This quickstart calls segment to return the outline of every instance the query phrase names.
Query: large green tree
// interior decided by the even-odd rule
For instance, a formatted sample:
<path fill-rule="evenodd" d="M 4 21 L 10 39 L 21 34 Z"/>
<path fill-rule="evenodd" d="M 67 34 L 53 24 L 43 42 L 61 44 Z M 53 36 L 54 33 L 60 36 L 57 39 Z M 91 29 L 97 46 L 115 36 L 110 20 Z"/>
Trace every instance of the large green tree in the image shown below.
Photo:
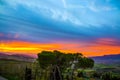
<path fill-rule="evenodd" d="M 49 67 L 51 67 L 50 74 L 50 79 L 53 80 L 62 80 L 62 79 L 61 76 L 62 78 L 62 73 L 64 70 L 65 69 L 69 66 L 71 65 L 69 64 L 71 60 L 72 61 L 73 61 L 75 57 L 75 55 L 71 53 L 67 54 L 61 52 L 56 50 L 52 51 L 54 52 L 50 51 L 42 51 L 42 52 L 38 54 L 38 60 L 41 67 L 41 68 L 45 70 L 46 69 Z"/>
<path fill-rule="evenodd" d="M 94 61 L 92 59 L 84 57 L 83 56 L 81 53 L 65 53 L 55 50 L 53 51 L 42 51 L 42 52 L 38 54 L 38 61 L 40 65 L 41 68 L 45 70 L 48 68 L 50 68 L 50 78 L 48 79 L 53 80 L 62 80 L 62 74 L 66 68 L 69 68 L 67 67 L 71 68 L 72 74 L 74 71 L 75 67 L 82 68 L 92 68 L 94 64 Z M 70 75 L 71 77 L 72 78 L 73 74 Z M 70 79 L 72 80 L 74 79 Z"/>

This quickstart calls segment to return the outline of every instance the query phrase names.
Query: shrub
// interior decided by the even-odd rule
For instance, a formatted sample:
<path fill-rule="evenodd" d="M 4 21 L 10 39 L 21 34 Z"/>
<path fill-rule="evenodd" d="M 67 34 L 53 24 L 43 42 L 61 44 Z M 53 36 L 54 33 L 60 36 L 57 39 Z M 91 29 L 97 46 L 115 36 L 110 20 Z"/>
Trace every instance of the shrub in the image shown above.
<path fill-rule="evenodd" d="M 110 72 L 107 72 L 105 73 L 101 76 L 102 80 L 120 80 L 120 76 L 118 75 L 114 75 L 114 74 Z"/>
<path fill-rule="evenodd" d="M 94 72 L 92 76 L 92 77 L 96 78 L 100 78 L 101 74 L 97 72 Z"/>

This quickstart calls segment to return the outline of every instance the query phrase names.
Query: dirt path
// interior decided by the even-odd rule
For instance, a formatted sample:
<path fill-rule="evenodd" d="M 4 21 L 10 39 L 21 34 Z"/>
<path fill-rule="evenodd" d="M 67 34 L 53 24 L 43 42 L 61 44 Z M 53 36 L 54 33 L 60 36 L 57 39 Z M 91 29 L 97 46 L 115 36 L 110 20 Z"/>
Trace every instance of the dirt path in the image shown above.
<path fill-rule="evenodd" d="M 0 76 L 0 80 L 9 80 L 7 79 L 6 79 Z"/>

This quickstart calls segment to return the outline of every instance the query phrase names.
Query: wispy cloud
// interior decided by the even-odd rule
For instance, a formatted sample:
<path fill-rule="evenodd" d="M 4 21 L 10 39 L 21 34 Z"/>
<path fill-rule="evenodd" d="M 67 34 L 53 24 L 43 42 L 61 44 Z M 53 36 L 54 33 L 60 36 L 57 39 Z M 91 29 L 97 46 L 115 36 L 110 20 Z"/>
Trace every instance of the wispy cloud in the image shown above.
<path fill-rule="evenodd" d="M 66 30 L 65 28 L 65 31 L 70 31 L 69 29 L 73 30 L 78 29 L 76 31 L 80 32 L 84 32 L 84 34 L 89 34 L 96 33 L 96 34 L 98 33 L 96 30 L 97 30 L 101 27 L 107 26 L 107 27 L 111 28 L 111 24 L 112 25 L 118 26 L 117 22 L 119 22 L 118 15 L 116 14 L 118 14 L 117 10 L 115 11 L 112 10 L 115 10 L 116 8 L 110 5 L 105 5 L 99 4 L 99 0 L 98 3 L 96 0 L 88 1 L 74 1 L 74 5 L 73 3 L 67 0 L 57 1 L 54 2 L 54 0 L 50 1 L 47 0 L 46 2 L 42 0 L 41 1 L 37 0 L 30 0 L 32 1 L 27 0 L 23 1 L 19 0 L 5 0 L 3 1 L 7 4 L 3 5 L 0 5 L 2 7 L 0 11 L 2 10 L 3 13 L 1 14 L 12 16 L 14 16 L 13 19 L 16 18 L 16 20 L 15 21 L 18 21 L 18 23 L 14 24 L 12 24 L 11 20 L 7 22 L 6 21 L 6 25 L 8 23 L 9 26 L 9 22 L 10 23 L 15 26 L 27 27 L 32 26 L 30 27 L 36 26 L 40 28 L 41 23 L 46 23 L 45 26 L 51 25 L 47 23 L 47 19 L 51 21 L 51 24 L 55 23 L 53 22 L 58 22 L 63 23 L 58 25 L 63 26 L 63 27 L 58 29 L 63 29 L 64 24 L 68 26 Z M 41 22 L 41 17 L 42 17 L 46 20 L 42 22 Z M 22 20 L 20 21 L 17 20 L 19 16 L 20 19 L 22 17 Z M 54 28 L 52 24 L 52 27 L 50 28 L 56 29 L 56 23 Z M 24 21 L 23 18 L 27 20 L 29 21 Z M 58 2 L 62 2 L 62 5 Z M 65 7 L 67 8 L 63 8 L 63 5 Z M 114 11 L 113 12 L 108 12 L 110 11 Z M 59 3 L 59 6 L 55 6 L 58 5 Z M 48 29 L 52 30 L 49 28 L 48 28 Z M 95 32 L 93 32 L 94 30 L 95 30 Z M 51 3 L 46 3 L 49 2 Z M 8 7 L 10 8 L 5 8 Z M 22 11 L 21 9 L 22 6 Z M 105 12 L 108 11 L 107 13 Z M 34 15 L 35 17 L 32 16 Z M 10 17 L 5 17 L 8 18 Z M 76 27 L 78 28 L 73 28 Z M 28 29 L 31 30 L 33 29 Z M 83 12 L 84 10 L 84 14 Z M 43 24 L 42 26 L 44 26 Z M 86 27 L 87 25 L 87 29 Z M 88 27 L 89 25 L 89 29 Z M 46 29 L 45 27 L 44 29 Z M 24 32 L 26 32 L 25 30 Z M 105 31 L 104 33 L 106 33 Z M 23 10 L 24 9 L 26 10 Z M 22 13 L 22 16 L 21 15 Z M 37 25 L 34 25 L 35 24 Z M 46 25 L 47 24 L 49 25 Z"/>
<path fill-rule="evenodd" d="M 100 45 L 104 45 L 113 46 L 120 46 L 120 41 L 116 39 L 108 38 L 100 38 L 96 40 L 96 43 Z"/>
<path fill-rule="evenodd" d="M 33 11 L 39 15 L 42 13 L 44 13 L 42 14 L 46 16 L 49 15 L 53 15 L 48 17 L 52 17 L 51 18 L 56 20 L 60 21 L 58 20 L 65 22 L 70 22 L 75 25 L 81 25 L 82 24 L 80 20 L 68 11 L 64 10 L 63 10 L 60 8 L 56 8 L 53 6 L 48 6 L 50 5 L 46 6 L 48 4 L 43 3 L 45 4 L 43 6 L 42 3 L 39 3 L 38 0 L 34 1 L 30 1 L 30 3 L 28 0 L 24 1 L 24 2 L 20 0 L 16 1 L 17 0 L 13 0 L 9 1 L 6 1 L 12 8 L 16 8 L 20 6 L 24 6 L 23 7 L 28 9 L 29 10 Z M 62 0 L 64 7 L 67 8 L 67 5 L 65 0 Z M 42 5 L 39 5 L 40 4 Z"/>
<path fill-rule="evenodd" d="M 76 25 L 82 25 L 82 24 L 79 19 L 74 16 L 71 14 L 65 11 L 56 10 L 54 9 L 49 10 L 52 12 L 52 18 L 54 19 L 63 21 L 70 22 Z"/>
<path fill-rule="evenodd" d="M 62 0 L 64 8 L 68 7 L 67 6 L 66 1 L 64 0 Z"/>
<path fill-rule="evenodd" d="M 95 3 L 97 2 L 93 1 L 88 5 L 88 9 L 89 9 L 94 12 L 99 12 L 108 11 L 117 10 L 117 8 L 110 5 L 109 6 L 107 5 L 99 5 Z"/>
<path fill-rule="evenodd" d="M 30 46 L 32 42 L 36 43 L 55 43 L 62 44 L 62 46 L 63 47 L 57 48 L 53 47 L 52 49 L 59 49 L 65 51 L 65 50 L 72 51 L 81 51 L 87 55 L 90 55 L 94 53 L 94 55 L 99 55 L 96 53 L 103 53 L 101 54 L 110 53 L 115 53 L 120 52 L 119 42 L 120 36 L 119 37 L 120 31 L 120 24 L 119 26 L 120 20 L 120 7 L 117 0 L 112 0 L 112 2 L 109 0 L 23 0 L 0 0 L 3 2 L 1 3 L 0 4 L 0 40 L 4 41 L 6 40 L 10 41 L 10 42 L 15 40 L 16 41 L 30 42 Z M 11 47 L 3 48 L 5 47 L 2 48 L 10 50 L 14 48 Z M 40 48 L 37 46 L 35 46 L 35 48 Z M 49 48 L 45 48 L 43 49 L 47 49 Z M 15 48 L 18 49 L 20 48 Z"/>

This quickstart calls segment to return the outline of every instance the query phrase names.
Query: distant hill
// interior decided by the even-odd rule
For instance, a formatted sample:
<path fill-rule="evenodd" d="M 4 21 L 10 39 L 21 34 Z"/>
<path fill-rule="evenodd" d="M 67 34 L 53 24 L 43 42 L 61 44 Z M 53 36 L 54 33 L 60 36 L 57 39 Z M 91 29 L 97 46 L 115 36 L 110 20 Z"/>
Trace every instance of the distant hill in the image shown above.
<path fill-rule="evenodd" d="M 22 54 L 13 54 L 11 55 L 3 53 L 0 53 L 0 59 L 3 60 L 1 59 L 14 60 L 23 61 L 32 62 L 36 59 L 35 58 L 31 56 Z"/>
<path fill-rule="evenodd" d="M 1 53 L 0 52 L 0 57 L 3 56 L 7 56 L 9 54 Z"/>
<path fill-rule="evenodd" d="M 111 64 L 120 64 L 120 54 L 115 54 L 117 55 L 107 55 L 94 57 L 91 57 L 95 62 L 96 63 Z"/>

